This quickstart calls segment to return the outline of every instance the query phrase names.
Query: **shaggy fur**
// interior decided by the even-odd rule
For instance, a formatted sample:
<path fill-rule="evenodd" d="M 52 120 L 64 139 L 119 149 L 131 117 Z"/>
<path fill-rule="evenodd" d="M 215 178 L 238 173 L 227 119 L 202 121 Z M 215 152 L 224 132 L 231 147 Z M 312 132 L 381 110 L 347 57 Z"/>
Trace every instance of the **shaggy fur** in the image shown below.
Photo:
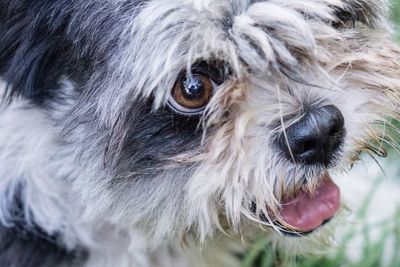
<path fill-rule="evenodd" d="M 331 228 L 327 226 L 306 237 L 292 238 L 281 234 L 286 230 L 275 224 L 269 214 L 279 209 L 281 197 L 304 186 L 311 192 L 324 176 L 346 171 L 359 157 L 360 151 L 383 155 L 382 142 L 393 143 L 385 133 L 389 116 L 397 116 L 400 84 L 399 48 L 391 41 L 389 25 L 386 20 L 388 3 L 384 0 L 126 0 L 35 0 L 0 0 L 0 68 L 2 104 L 0 118 L 0 266 L 133 266 L 137 267 L 234 266 L 232 262 L 242 243 L 262 234 L 291 251 L 313 251 L 330 242 Z M 345 117 L 346 136 L 330 168 L 297 164 L 283 156 L 276 147 L 276 140 L 288 126 L 300 120 L 307 110 L 334 104 Z M 167 105 L 171 90 L 180 74 L 201 63 L 213 66 L 221 82 L 203 115 L 188 117 L 175 112 Z"/>

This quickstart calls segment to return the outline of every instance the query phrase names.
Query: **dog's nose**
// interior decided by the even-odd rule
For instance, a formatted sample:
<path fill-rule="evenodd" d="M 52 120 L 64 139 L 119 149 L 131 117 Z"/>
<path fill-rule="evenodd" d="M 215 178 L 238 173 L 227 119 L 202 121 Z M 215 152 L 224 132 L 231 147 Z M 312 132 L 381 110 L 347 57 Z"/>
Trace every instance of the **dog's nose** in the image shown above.
<path fill-rule="evenodd" d="M 328 105 L 317 109 L 310 110 L 297 122 L 286 129 L 286 135 L 282 133 L 278 140 L 281 148 L 289 159 L 294 159 L 296 163 L 309 164 L 322 164 L 326 166 L 329 166 L 335 153 L 342 143 L 345 134 L 344 125 L 344 118 L 339 109 L 332 105 Z"/>

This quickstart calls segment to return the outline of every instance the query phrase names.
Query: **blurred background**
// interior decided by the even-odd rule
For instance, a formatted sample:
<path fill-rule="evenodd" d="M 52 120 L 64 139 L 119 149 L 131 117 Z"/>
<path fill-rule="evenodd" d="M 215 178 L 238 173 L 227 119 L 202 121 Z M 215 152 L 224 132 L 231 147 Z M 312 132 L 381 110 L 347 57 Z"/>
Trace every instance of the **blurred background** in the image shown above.
<path fill-rule="evenodd" d="M 334 242 L 334 247 L 327 253 L 319 256 L 307 257 L 298 257 L 289 261 L 278 252 L 272 250 L 267 240 L 263 239 L 250 248 L 242 263 L 242 267 L 347 267 L 400 267 L 400 152 L 388 147 L 390 157 L 383 159 L 379 159 L 378 163 L 364 154 L 362 162 L 348 174 L 336 178 L 335 182 L 341 187 L 342 195 L 350 210 L 349 221 L 338 227 Z M 400 43 L 400 0 L 392 0 L 391 18 L 395 25 L 395 37 Z M 395 141 L 400 143 L 400 132 L 399 134 Z"/>

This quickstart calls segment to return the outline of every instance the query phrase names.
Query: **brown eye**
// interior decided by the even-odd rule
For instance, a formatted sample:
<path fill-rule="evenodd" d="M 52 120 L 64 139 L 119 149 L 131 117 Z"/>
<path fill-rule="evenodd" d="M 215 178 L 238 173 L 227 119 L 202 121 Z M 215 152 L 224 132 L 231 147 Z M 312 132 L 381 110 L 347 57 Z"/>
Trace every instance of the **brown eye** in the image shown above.
<path fill-rule="evenodd" d="M 211 79 L 211 78 L 203 74 L 192 74 L 179 79 L 175 84 L 173 88 L 171 93 L 171 97 L 169 103 L 172 108 L 176 111 L 183 114 L 188 115 L 193 115 L 201 113 L 205 108 L 208 103 L 209 103 L 214 92 L 215 84 Z"/>

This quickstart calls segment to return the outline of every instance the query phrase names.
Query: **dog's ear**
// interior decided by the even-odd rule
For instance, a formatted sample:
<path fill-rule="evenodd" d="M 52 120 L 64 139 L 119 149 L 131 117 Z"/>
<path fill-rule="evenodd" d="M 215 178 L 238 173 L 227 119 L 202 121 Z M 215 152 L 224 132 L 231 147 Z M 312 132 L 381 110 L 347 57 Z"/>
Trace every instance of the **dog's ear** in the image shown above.
<path fill-rule="evenodd" d="M 49 13 L 43 5 L 40 10 L 25 3 L 26 1 L 13 0 L 13 1 L 0 1 L 0 75 L 9 85 L 6 93 L 10 98 L 16 96 L 23 96 L 29 98 L 40 96 L 44 94 L 51 94 L 54 89 L 54 84 L 68 65 L 62 60 L 66 59 L 69 60 L 67 55 L 70 45 L 67 40 L 62 36 L 65 29 L 65 25 L 62 18 L 57 20 L 58 24 L 48 24 L 50 11 Z"/>

